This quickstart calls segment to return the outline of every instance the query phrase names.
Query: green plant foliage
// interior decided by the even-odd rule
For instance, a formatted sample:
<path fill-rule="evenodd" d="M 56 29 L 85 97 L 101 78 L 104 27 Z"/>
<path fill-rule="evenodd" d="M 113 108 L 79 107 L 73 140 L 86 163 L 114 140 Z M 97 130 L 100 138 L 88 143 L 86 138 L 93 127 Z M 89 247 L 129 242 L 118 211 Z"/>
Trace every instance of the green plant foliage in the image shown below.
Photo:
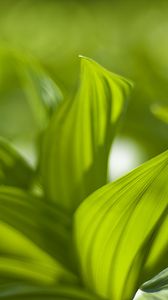
<path fill-rule="evenodd" d="M 160 122 L 151 115 L 149 107 L 154 103 L 158 103 L 164 105 L 168 105 L 168 79 L 167 72 L 168 50 L 168 1 L 164 0 L 144 1 L 146 0 L 137 1 L 129 0 L 125 1 L 115 0 L 92 1 L 64 0 L 43 0 L 34 2 L 34 0 L 9 0 L 0 2 L 0 44 L 9 46 L 18 49 L 24 52 L 32 53 L 45 67 L 66 94 L 73 91 L 77 76 L 78 64 L 76 60 L 76 55 L 81 52 L 99 62 L 119 74 L 123 74 L 133 79 L 136 84 L 133 94 L 133 100 L 128 108 L 127 114 L 121 134 L 134 139 L 144 147 L 147 154 L 146 159 L 154 156 L 166 149 L 167 145 L 167 127 L 164 123 Z"/>
<path fill-rule="evenodd" d="M 15 186 L 21 187 L 26 189 L 27 188 L 32 184 L 32 182 L 34 174 L 33 170 L 28 164 L 22 156 L 13 148 L 11 144 L 4 139 L 0 137 L 0 184 Z"/>
<path fill-rule="evenodd" d="M 81 205 L 77 211 L 75 221 L 75 235 L 83 279 L 87 286 L 99 294 L 108 298 L 118 300 L 131 299 L 140 285 L 146 280 L 148 280 L 158 272 L 167 266 L 168 248 L 168 187 L 167 183 L 168 177 L 168 150 L 166 152 L 141 166 L 122 178 L 108 185 L 97 191 L 92 195 Z"/>
<path fill-rule="evenodd" d="M 125 109 L 130 89 L 132 84 L 125 79 L 106 70 L 92 60 L 82 57 L 81 66 L 81 81 L 76 95 L 73 100 L 65 101 L 61 107 L 57 110 L 52 119 L 45 135 L 42 158 L 42 171 L 43 183 L 46 194 L 49 200 L 70 211 L 74 210 L 82 200 L 92 192 L 107 182 L 107 168 L 109 151 L 116 129 Z"/>
<path fill-rule="evenodd" d="M 0 102 L 0 114 L 2 118 L 0 125 L 0 152 L 0 299 L 19 300 L 47 299 L 70 300 L 131 300 L 136 293 L 135 299 L 166 299 L 167 289 L 168 228 L 168 150 L 116 181 L 102 187 L 107 181 L 108 158 L 111 145 L 127 106 L 127 101 L 132 85 L 129 80 L 108 71 L 89 58 L 81 57 L 81 71 L 79 87 L 74 99 L 61 101 L 61 94 L 58 88 L 35 61 L 8 51 L 4 58 L 0 57 L 4 65 L 1 69 Z M 31 168 L 22 156 L 17 152 L 15 143 L 18 137 L 34 145 L 38 142 L 37 152 L 38 164 Z M 25 124 L 23 114 L 19 120 L 11 106 L 11 96 L 15 104 L 19 101 L 20 113 L 25 112 Z M 9 121 L 15 120 L 16 124 L 13 129 L 8 128 Z M 9 104 L 4 107 L 5 100 Z M 30 131 L 30 137 L 25 135 Z M 8 91 L 8 82 L 11 87 Z"/>

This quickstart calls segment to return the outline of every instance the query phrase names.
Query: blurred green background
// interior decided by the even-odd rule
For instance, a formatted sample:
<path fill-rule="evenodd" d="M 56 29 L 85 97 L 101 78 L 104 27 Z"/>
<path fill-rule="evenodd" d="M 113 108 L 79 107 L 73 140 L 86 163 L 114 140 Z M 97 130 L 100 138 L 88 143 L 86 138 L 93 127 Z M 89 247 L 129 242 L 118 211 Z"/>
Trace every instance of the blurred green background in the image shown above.
<path fill-rule="evenodd" d="M 79 73 L 79 54 L 91 57 L 111 71 L 118 73 L 134 81 L 135 87 L 128 108 L 123 125 L 120 131 L 125 141 L 136 144 L 136 151 L 144 152 L 140 160 L 145 160 L 165 150 L 168 144 L 168 125 L 156 118 L 151 111 L 155 105 L 168 105 L 168 1 L 142 1 L 120 1 L 104 0 L 100 1 L 64 0 L 57 1 L 45 0 L 35 1 L 31 0 L 9 1 L 0 1 L 0 44 L 2 49 L 12 49 L 19 53 L 33 57 L 40 63 L 61 89 L 65 97 L 72 97 L 76 86 Z M 1 63 L 0 78 L 0 135 L 6 135 L 11 139 L 17 138 L 17 136 L 34 131 L 35 125 L 31 120 L 28 108 L 22 103 L 24 97 L 21 97 L 20 86 L 14 73 L 9 60 L 2 58 Z M 14 130 L 6 132 L 6 127 L 11 128 L 18 127 Z M 125 147 L 120 139 L 120 148 Z M 17 127 L 16 122 L 20 122 Z"/>

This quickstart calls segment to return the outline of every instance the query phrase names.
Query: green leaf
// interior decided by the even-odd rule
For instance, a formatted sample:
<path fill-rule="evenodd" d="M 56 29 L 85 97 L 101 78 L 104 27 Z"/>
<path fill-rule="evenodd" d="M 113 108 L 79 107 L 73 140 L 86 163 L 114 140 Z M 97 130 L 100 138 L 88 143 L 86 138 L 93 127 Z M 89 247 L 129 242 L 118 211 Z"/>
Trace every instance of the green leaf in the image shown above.
<path fill-rule="evenodd" d="M 42 176 L 46 194 L 50 201 L 56 202 L 60 206 L 72 212 L 86 196 L 107 182 L 107 169 L 109 150 L 119 122 L 125 110 L 127 102 L 126 100 L 130 91 L 131 83 L 125 79 L 106 70 L 91 59 L 81 57 L 81 81 L 77 93 L 73 100 L 65 101 L 55 113 L 46 132 L 43 148 L 42 161 Z"/>
<path fill-rule="evenodd" d="M 7 49 L 0 48 L 0 63 L 1 67 L 0 74 L 0 135 L 14 140 L 19 138 L 24 140 L 27 139 L 32 141 L 39 133 L 42 130 L 46 127 L 51 114 L 55 109 L 59 102 L 61 101 L 62 97 L 60 90 L 35 59 L 30 56 L 14 51 Z M 11 126 L 6 126 L 9 122 Z"/>
<path fill-rule="evenodd" d="M 147 300 L 164 300 L 168 298 L 168 268 L 167 268 L 153 278 L 142 285 L 135 298 L 135 300 Z"/>
<path fill-rule="evenodd" d="M 15 278 L 21 276 L 31 280 L 57 282 L 62 277 L 67 281 L 76 281 L 76 277 L 71 272 L 64 269 L 62 265 L 63 264 L 70 268 L 69 257 L 69 221 L 66 216 L 57 210 L 52 205 L 48 206 L 42 199 L 32 196 L 16 188 L 4 187 L 0 187 L 0 261 L 0 278 L 13 276 Z"/>
<path fill-rule="evenodd" d="M 29 61 L 27 58 L 23 58 L 19 62 L 20 69 L 17 69 L 22 86 L 27 97 L 28 104 L 29 104 L 35 119 L 40 129 L 44 129 L 48 121 L 50 116 L 55 110 L 62 100 L 62 95 L 60 90 L 51 78 L 47 74 L 38 63 L 33 60 Z"/>
<path fill-rule="evenodd" d="M 0 184 L 15 186 L 16 186 L 24 188 L 29 188 L 32 182 L 34 173 L 33 170 L 20 154 L 16 151 L 10 143 L 1 137 L 0 138 Z"/>
<path fill-rule="evenodd" d="M 37 283 L 46 285 L 50 284 L 54 284 L 62 280 L 67 281 L 73 281 L 73 277 L 55 260 L 46 253 L 41 249 L 34 243 L 19 232 L 5 223 L 0 222 L 0 235 L 1 239 L 0 252 L 0 282 L 18 280 L 24 280 L 30 283 Z"/>
<path fill-rule="evenodd" d="M 152 279 L 145 283 L 141 286 L 141 290 L 145 291 L 146 292 L 154 291 L 158 291 L 162 289 L 168 289 L 168 268 L 167 268 L 161 272 L 153 278 Z"/>
<path fill-rule="evenodd" d="M 99 294 L 113 300 L 124 300 L 131 299 L 135 293 L 144 281 L 148 280 L 167 266 L 168 248 L 168 170 L 168 150 L 162 154 L 144 164 L 118 180 L 105 186 L 97 191 L 81 204 L 77 211 L 75 219 L 75 237 L 77 250 L 79 257 L 83 279 L 87 286 Z"/>
<path fill-rule="evenodd" d="M 21 283 L 20 285 L 10 283 L 12 284 L 0 285 L 0 299 L 19 300 L 17 299 L 37 300 L 35 299 L 46 300 L 50 299 L 57 300 L 96 300 L 100 299 L 84 290 L 77 288 L 79 287 L 68 286 L 46 287 L 31 286 Z"/>

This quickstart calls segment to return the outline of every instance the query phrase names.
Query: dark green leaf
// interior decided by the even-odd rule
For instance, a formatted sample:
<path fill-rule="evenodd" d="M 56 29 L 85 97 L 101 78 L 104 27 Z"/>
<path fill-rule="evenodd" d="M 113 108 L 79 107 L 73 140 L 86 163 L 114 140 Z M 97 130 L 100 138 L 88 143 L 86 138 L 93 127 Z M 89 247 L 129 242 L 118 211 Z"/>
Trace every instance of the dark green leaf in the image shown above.
<path fill-rule="evenodd" d="M 19 300 L 17 299 L 32 300 L 37 300 L 35 299 L 43 300 L 47 300 L 51 299 L 56 300 L 96 300 L 101 299 L 83 290 L 78 288 L 74 286 L 65 286 L 49 287 L 27 286 L 22 283 L 22 284 L 18 285 L 16 284 L 12 284 L 0 285 L 0 299 Z"/>
<path fill-rule="evenodd" d="M 164 270 L 156 276 L 142 285 L 140 290 L 137 293 L 135 300 L 164 300 L 168 299 L 168 268 L 167 268 Z"/>

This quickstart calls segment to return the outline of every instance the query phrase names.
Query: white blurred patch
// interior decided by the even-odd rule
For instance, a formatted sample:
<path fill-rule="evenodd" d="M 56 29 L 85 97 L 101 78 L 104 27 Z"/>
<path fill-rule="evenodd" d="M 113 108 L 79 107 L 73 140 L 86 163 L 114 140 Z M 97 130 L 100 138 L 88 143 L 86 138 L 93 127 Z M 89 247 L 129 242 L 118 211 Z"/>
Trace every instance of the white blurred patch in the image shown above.
<path fill-rule="evenodd" d="M 137 300 L 141 298 L 141 296 L 142 298 L 144 293 L 140 290 L 138 290 L 134 298 L 133 299 L 133 300 Z"/>
<path fill-rule="evenodd" d="M 116 139 L 113 145 L 110 153 L 109 162 L 109 179 L 110 181 L 115 179 L 121 176 L 130 171 L 145 161 L 145 154 L 144 149 L 141 148 L 136 142 L 131 139 L 121 138 L 117 139 Z"/>

